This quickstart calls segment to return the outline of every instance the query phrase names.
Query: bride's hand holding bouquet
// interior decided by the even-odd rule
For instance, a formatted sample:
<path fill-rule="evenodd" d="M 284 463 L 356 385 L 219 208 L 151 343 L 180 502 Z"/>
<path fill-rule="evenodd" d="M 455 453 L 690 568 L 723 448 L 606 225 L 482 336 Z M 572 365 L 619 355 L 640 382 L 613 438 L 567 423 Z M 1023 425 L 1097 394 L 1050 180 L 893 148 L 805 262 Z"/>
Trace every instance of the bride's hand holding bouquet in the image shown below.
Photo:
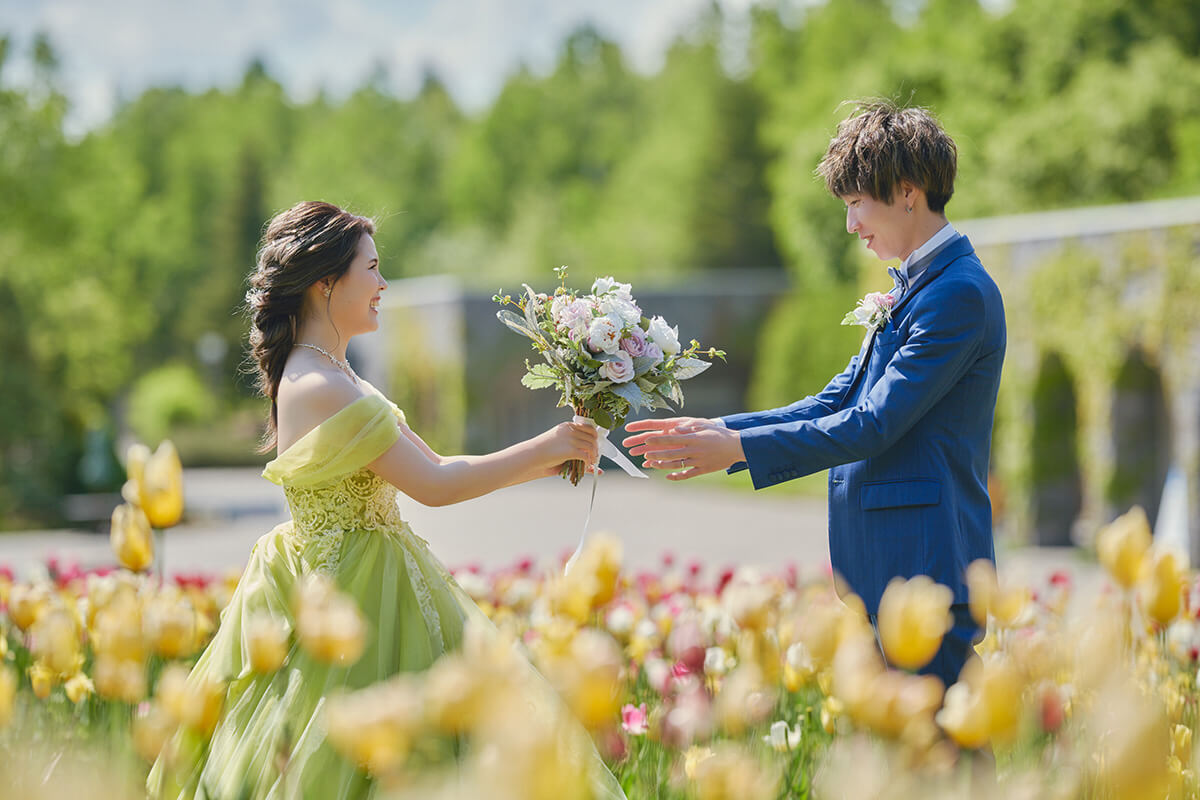
<path fill-rule="evenodd" d="M 700 374 L 712 364 L 698 357 L 724 358 L 725 352 L 712 348 L 703 351 L 694 339 L 686 349 L 680 345 L 677 327 L 670 326 L 661 316 L 647 318 L 631 294 L 631 286 L 608 277 L 595 280 L 588 294 L 566 288 L 567 267 L 555 269 L 561 285 L 551 295 L 537 292 L 527 285 L 519 298 L 496 294 L 493 301 L 517 309 L 502 308 L 496 315 L 507 327 L 529 338 L 544 361 L 531 364 L 527 359 L 522 383 L 531 389 L 553 388 L 560 392 L 559 406 L 573 408 L 577 421 L 588 420 L 601 429 L 601 452 L 606 455 L 621 454 L 603 439 L 608 431 L 620 426 L 631 411 L 642 409 L 670 409 L 684 405 L 680 382 Z M 568 461 L 559 473 L 576 485 L 588 466 L 580 460 Z"/>

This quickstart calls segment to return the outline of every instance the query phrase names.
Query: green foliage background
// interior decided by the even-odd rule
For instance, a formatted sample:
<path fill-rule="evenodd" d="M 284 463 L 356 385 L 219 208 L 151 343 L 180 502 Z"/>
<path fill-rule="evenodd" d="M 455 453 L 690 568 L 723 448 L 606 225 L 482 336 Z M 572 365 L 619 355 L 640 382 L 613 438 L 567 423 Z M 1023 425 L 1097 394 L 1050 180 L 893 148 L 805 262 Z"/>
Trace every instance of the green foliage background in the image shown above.
<path fill-rule="evenodd" d="M 324 198 L 380 219 L 378 243 L 388 277 L 454 273 L 489 291 L 566 262 L 576 274 L 617 274 L 624 280 L 674 280 L 693 271 L 773 266 L 788 270 L 795 290 L 764 328 L 759 368 L 746 405 L 771 405 L 816 390 L 856 349 L 858 335 L 836 324 L 864 284 L 877 285 L 878 265 L 863 279 L 861 253 L 844 231 L 843 208 L 812 175 L 849 97 L 884 96 L 933 108 L 959 144 L 959 181 L 949 212 L 958 218 L 1197 193 L 1200 181 L 1200 19 L 1191 0 L 1015 0 L 999 12 L 967 0 L 831 0 L 816 4 L 783 1 L 754 6 L 747 24 L 733 24 L 713 6 L 676 40 L 657 74 L 631 71 L 618 46 L 587 27 L 569 36 L 549 74 L 516 71 L 486 110 L 467 115 L 432 74 L 414 97 L 397 97 L 372 80 L 346 98 L 295 103 L 261 64 L 250 64 L 239 87 L 195 93 L 165 86 L 126 100 L 109 122 L 76 140 L 63 131 L 66 106 L 52 42 L 0 40 L 0 80 L 18 56 L 32 61 L 32 80 L 0 90 L 0 350 L 5 358 L 0 405 L 0 527 L 54 519 L 62 493 L 96 488 L 106 480 L 79 469 L 89 442 L 110 441 L 130 424 L 148 430 L 173 419 L 230 419 L 256 405 L 248 379 L 239 375 L 246 322 L 237 311 L 263 222 L 300 198 Z M 214 362 L 201 362 L 196 346 L 216 334 L 227 345 Z M 179 388 L 202 385 L 208 394 L 191 406 L 179 401 Z M 158 397 L 168 406 L 127 417 Z M 169 365 L 171 371 L 148 383 L 138 377 Z"/>

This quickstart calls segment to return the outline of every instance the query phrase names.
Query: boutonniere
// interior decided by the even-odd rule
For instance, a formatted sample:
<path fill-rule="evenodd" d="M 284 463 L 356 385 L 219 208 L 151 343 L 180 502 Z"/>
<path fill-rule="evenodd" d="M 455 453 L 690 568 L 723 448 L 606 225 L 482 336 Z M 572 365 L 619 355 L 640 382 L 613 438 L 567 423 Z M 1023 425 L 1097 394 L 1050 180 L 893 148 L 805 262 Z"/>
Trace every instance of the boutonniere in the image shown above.
<path fill-rule="evenodd" d="M 868 329 L 868 334 L 881 328 L 891 317 L 891 310 L 895 303 L 894 295 L 876 292 L 872 292 L 864 296 L 853 310 L 847 313 L 841 322 L 841 325 L 860 325 Z"/>

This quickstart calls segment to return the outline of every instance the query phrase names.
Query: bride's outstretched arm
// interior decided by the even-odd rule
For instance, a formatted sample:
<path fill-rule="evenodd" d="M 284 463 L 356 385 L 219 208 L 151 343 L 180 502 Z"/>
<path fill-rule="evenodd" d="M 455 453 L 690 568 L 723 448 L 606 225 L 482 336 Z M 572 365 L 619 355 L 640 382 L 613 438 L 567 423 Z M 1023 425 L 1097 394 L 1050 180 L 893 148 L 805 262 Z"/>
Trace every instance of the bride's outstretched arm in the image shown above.
<path fill-rule="evenodd" d="M 595 429 L 590 426 L 564 422 L 537 436 L 491 454 L 463 456 L 440 456 L 405 425 L 401 425 L 402 437 L 370 466 L 373 471 L 422 504 L 433 506 L 447 505 L 480 496 L 503 487 L 553 474 L 564 461 L 578 459 L 594 464 L 598 453 L 598 442 Z"/>

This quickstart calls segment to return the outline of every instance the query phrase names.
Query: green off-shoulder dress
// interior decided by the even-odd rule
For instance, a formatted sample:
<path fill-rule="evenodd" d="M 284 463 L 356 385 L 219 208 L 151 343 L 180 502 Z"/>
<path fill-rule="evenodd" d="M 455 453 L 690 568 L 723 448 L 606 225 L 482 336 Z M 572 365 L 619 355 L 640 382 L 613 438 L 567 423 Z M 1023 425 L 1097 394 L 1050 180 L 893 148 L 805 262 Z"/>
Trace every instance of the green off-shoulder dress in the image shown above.
<path fill-rule="evenodd" d="M 178 742 L 170 770 L 160 758 L 151 771 L 147 786 L 152 797 L 230 800 L 297 797 L 342 800 L 375 797 L 377 787 L 366 773 L 334 751 L 325 737 L 322 709 L 330 693 L 366 687 L 400 673 L 428 669 L 439 656 L 460 646 L 467 620 L 490 627 L 490 622 L 400 515 L 396 488 L 366 468 L 398 440 L 403 412 L 381 396 L 372 394 L 353 402 L 303 437 L 267 465 L 262 475 L 283 488 L 293 517 L 259 539 L 214 636 L 192 670 L 189 681 L 216 680 L 229 685 L 221 717 L 206 747 Z M 324 573 L 356 600 L 366 620 L 368 633 L 364 653 L 351 667 L 331 666 L 314 660 L 293 641 L 284 667 L 272 675 L 257 674 L 250 668 L 245 620 L 265 612 L 293 630 L 292 596 L 299 580 L 312 572 Z M 625 798 L 616 781 L 593 749 L 592 786 L 596 798 Z M 531 705 L 561 708 L 561 702 L 530 666 Z M 281 780 L 281 753 L 286 753 L 286 781 Z"/>

